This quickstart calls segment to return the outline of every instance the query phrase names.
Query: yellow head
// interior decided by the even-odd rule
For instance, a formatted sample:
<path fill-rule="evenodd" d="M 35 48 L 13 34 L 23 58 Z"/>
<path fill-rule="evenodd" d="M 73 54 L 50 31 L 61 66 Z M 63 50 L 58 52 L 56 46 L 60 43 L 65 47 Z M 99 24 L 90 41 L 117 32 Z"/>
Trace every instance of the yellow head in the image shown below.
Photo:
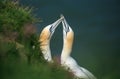
<path fill-rule="evenodd" d="M 72 49 L 73 42 L 74 38 L 74 33 L 71 27 L 70 27 L 65 19 L 64 18 L 62 22 L 63 28 L 63 39 L 64 43 L 63 44 L 63 48 L 61 57 L 64 59 L 65 59 L 70 56 Z M 60 17 L 65 17 L 63 15 Z"/>
<path fill-rule="evenodd" d="M 44 57 L 47 61 L 51 61 L 52 60 L 50 46 L 50 40 L 55 31 L 55 30 L 59 24 L 62 20 L 63 18 L 62 17 L 55 22 L 45 27 L 42 31 L 39 38 L 40 46 L 40 48 L 42 52 Z"/>

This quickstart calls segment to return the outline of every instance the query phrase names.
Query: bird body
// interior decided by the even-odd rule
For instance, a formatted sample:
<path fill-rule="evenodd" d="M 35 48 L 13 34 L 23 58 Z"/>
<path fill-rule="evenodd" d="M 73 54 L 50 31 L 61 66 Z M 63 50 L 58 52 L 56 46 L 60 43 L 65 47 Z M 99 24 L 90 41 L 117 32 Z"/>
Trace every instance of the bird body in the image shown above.
<path fill-rule="evenodd" d="M 77 78 L 80 79 L 78 78 L 83 79 L 96 79 L 93 74 L 86 69 L 78 65 L 76 61 L 70 56 L 66 58 L 66 60 L 61 62 L 62 66 L 69 70 L 71 72 L 75 75 L 75 78 Z"/>
<path fill-rule="evenodd" d="M 96 77 L 94 77 L 94 75 L 86 69 L 82 67 L 79 66 L 75 60 L 76 59 L 74 59 L 70 56 L 72 49 L 73 42 L 74 38 L 74 33 L 71 27 L 70 27 L 65 19 L 66 18 L 64 18 L 62 22 L 63 28 L 63 42 L 64 40 L 63 44 L 63 48 L 61 56 L 61 65 L 65 67 L 66 69 L 70 69 L 68 70 L 73 73 L 77 79 L 96 79 Z M 63 15 L 60 17 L 64 17 Z"/>
<path fill-rule="evenodd" d="M 44 57 L 44 59 L 48 61 L 49 62 L 53 61 L 52 60 L 50 46 L 50 41 L 53 34 L 56 28 L 60 22 L 62 22 L 63 28 L 63 47 L 60 60 L 61 60 L 61 65 L 65 67 L 65 69 L 67 69 L 74 74 L 75 78 L 80 79 L 96 79 L 96 77 L 90 72 L 86 69 L 78 65 L 74 58 L 73 59 L 70 55 L 72 51 L 72 49 L 74 38 L 74 33 L 72 29 L 69 25 L 65 19 L 63 15 L 60 16 L 62 17 L 55 22 L 45 27 L 42 31 L 40 35 L 39 41 L 40 43 L 40 47 Z"/>

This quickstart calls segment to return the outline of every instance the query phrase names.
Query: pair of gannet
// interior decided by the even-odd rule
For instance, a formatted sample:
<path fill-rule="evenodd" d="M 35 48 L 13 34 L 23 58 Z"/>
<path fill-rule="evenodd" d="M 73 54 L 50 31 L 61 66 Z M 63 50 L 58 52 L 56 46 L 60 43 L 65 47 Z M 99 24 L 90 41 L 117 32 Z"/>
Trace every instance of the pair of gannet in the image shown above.
<path fill-rule="evenodd" d="M 41 43 L 40 46 L 41 49 L 45 60 L 47 60 L 49 62 L 53 61 L 51 55 L 50 44 L 50 40 L 55 31 L 55 30 L 60 23 L 62 22 L 63 28 L 63 42 L 64 40 L 63 45 L 63 47 L 61 57 L 60 61 L 61 59 L 61 65 L 65 67 L 65 69 L 70 69 L 68 70 L 74 74 L 76 79 L 96 79 L 96 77 L 90 72 L 86 69 L 82 67 L 80 67 L 74 59 L 70 56 L 72 49 L 73 41 L 74 37 L 74 33 L 72 29 L 68 24 L 63 15 L 61 15 L 60 19 L 59 19 L 55 22 L 45 27 L 42 31 L 40 35 L 39 42 Z"/>

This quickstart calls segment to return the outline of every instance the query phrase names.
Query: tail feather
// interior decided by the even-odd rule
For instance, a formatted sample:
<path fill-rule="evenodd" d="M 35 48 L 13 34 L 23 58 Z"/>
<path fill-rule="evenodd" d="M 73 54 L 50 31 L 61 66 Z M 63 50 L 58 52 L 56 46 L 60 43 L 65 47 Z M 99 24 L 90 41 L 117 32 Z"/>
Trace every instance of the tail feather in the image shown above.
<path fill-rule="evenodd" d="M 91 72 L 86 69 L 82 67 L 79 68 L 84 72 L 82 73 L 85 73 L 88 77 L 90 79 L 97 79 Z"/>

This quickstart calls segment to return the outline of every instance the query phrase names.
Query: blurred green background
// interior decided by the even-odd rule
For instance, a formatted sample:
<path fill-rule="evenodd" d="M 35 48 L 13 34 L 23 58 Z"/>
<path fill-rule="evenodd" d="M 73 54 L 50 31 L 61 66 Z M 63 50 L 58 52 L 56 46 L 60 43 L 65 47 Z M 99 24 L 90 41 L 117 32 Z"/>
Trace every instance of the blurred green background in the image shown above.
<path fill-rule="evenodd" d="M 65 17 L 67 21 L 72 28 L 75 33 L 75 37 L 73 49 L 72 53 L 72 57 L 75 58 L 79 65 L 84 67 L 91 71 L 94 75 L 98 77 L 98 79 L 120 79 L 120 73 L 119 75 L 120 65 L 120 22 L 119 24 L 120 18 L 120 4 L 119 6 L 120 1 L 118 0 L 20 0 L 22 4 L 28 5 L 30 6 L 34 6 L 34 13 L 38 15 L 36 16 L 42 18 L 43 22 L 37 25 L 38 30 L 37 28 L 38 33 L 40 33 L 43 27 L 44 27 L 58 19 L 60 14 L 62 13 Z M 60 25 L 56 31 L 52 39 L 51 46 L 53 56 L 54 55 L 60 55 L 62 48 L 62 30 L 61 26 L 63 25 Z"/>

